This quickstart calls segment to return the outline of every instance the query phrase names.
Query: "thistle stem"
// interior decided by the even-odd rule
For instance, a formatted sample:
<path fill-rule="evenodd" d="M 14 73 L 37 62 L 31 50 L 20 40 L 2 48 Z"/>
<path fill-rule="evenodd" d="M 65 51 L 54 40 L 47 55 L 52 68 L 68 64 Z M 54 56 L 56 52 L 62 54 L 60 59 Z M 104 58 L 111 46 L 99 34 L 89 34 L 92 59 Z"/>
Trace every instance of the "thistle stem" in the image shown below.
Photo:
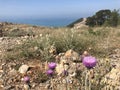
<path fill-rule="evenodd" d="M 90 73 L 90 69 L 88 73 L 89 75 L 89 90 L 91 90 L 91 80 Z"/>
<path fill-rule="evenodd" d="M 86 70 L 85 83 L 85 90 L 91 90 L 91 79 L 90 74 L 90 70 Z M 89 81 L 88 82 L 88 80 L 89 80 Z"/>
<path fill-rule="evenodd" d="M 51 86 L 52 90 L 54 90 L 53 85 L 53 78 L 51 76 Z"/>
<path fill-rule="evenodd" d="M 87 90 L 87 84 L 88 74 L 86 69 L 86 71 L 85 82 L 85 90 Z"/>

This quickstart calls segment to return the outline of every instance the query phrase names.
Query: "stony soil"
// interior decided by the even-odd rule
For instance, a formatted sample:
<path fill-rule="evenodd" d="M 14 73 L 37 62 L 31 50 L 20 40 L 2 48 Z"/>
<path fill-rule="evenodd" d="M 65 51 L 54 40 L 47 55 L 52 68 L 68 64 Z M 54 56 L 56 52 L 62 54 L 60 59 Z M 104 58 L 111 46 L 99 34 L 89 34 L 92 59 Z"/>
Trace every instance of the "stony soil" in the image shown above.
<path fill-rule="evenodd" d="M 7 61 L 3 59 L 5 53 L 12 49 L 12 47 L 14 47 L 16 45 L 23 44 L 21 43 L 29 38 L 34 38 L 36 37 L 26 36 L 23 36 L 19 37 L 14 37 L 16 38 L 10 37 L 0 37 L 0 90 L 24 90 L 25 86 L 27 88 L 28 82 L 27 85 L 23 80 L 24 76 L 29 76 L 30 78 L 29 86 L 30 90 L 48 90 L 48 86 L 49 88 L 51 84 L 49 77 L 46 76 L 44 80 L 44 78 L 40 78 L 39 73 L 41 72 L 45 75 L 46 66 L 45 68 L 46 63 L 39 62 L 41 61 L 39 60 L 33 60 L 35 59 L 27 60 L 23 60 L 17 61 L 15 60 L 11 61 Z M 113 50 L 109 56 L 109 59 L 111 63 L 112 68 L 111 71 L 106 74 L 102 79 L 101 83 L 106 83 L 106 86 L 102 89 L 105 90 L 107 89 L 105 88 L 111 88 L 111 90 L 114 90 L 113 88 L 115 87 L 115 90 L 116 90 L 120 90 L 120 71 L 119 73 L 120 67 L 120 48 Z M 79 82 L 76 78 L 72 79 L 68 77 L 64 79 L 62 79 L 57 77 L 53 79 L 52 83 L 55 84 L 56 84 L 57 90 L 61 90 L 64 89 L 60 87 L 63 87 L 65 84 L 66 80 L 69 80 L 69 87 L 72 84 L 77 83 L 78 88 L 79 88 Z M 19 69 L 22 65 L 26 65 L 29 66 L 29 70 L 28 70 L 23 74 L 22 75 L 19 71 Z M 6 28 L 10 29 L 10 26 Z M 4 25 L 3 28 L 5 28 Z M 77 90 L 81 90 L 79 89 L 77 89 Z M 11 25 L 12 27 L 12 24 L 10 24 Z M 46 79 L 47 77 L 47 81 Z"/>

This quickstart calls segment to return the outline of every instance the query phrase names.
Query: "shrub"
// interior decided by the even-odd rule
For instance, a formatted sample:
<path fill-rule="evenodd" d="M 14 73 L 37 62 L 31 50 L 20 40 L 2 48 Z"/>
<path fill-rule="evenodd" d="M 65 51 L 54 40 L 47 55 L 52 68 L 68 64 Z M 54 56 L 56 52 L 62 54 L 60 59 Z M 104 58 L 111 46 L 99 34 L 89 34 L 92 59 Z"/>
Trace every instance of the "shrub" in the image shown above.
<path fill-rule="evenodd" d="M 88 50 L 89 50 L 90 53 L 96 56 L 104 56 L 108 54 L 108 50 L 112 50 L 110 49 L 111 47 L 106 45 L 111 42 L 110 41 L 111 36 L 108 36 L 111 34 L 112 36 L 111 30 L 104 28 L 91 28 L 82 32 L 79 32 L 79 30 L 70 29 L 63 28 L 55 30 L 51 31 L 48 31 L 51 33 L 47 34 L 49 33 L 36 37 L 37 38 L 32 38 L 26 39 L 28 40 L 22 43 L 24 44 L 16 46 L 15 47 L 13 51 L 10 51 L 10 54 L 12 54 L 12 56 L 8 55 L 11 59 L 13 57 L 14 59 L 19 58 L 29 59 L 34 58 L 42 60 L 54 61 L 54 55 L 49 52 L 51 46 L 55 47 L 55 48 L 57 52 L 54 54 L 62 53 L 60 52 L 65 52 L 70 49 L 72 49 L 76 51 L 80 54 L 82 54 L 83 51 Z M 91 50 L 88 49 L 91 48 Z M 109 43 L 106 43 L 107 42 Z M 104 46 L 105 45 L 107 46 Z M 16 52 L 18 53 L 15 53 Z"/>

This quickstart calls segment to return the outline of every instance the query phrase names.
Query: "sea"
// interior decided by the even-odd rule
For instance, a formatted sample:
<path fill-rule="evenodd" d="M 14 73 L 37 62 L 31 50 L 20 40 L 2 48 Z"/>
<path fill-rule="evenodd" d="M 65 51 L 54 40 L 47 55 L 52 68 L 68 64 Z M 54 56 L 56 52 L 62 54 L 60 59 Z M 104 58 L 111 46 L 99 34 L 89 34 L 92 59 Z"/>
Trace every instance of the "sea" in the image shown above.
<path fill-rule="evenodd" d="M 68 25 L 76 20 L 75 18 L 43 18 L 45 19 L 37 18 L 0 18 L 0 22 L 9 22 L 17 24 L 26 24 L 38 26 L 54 27 L 63 27 Z"/>

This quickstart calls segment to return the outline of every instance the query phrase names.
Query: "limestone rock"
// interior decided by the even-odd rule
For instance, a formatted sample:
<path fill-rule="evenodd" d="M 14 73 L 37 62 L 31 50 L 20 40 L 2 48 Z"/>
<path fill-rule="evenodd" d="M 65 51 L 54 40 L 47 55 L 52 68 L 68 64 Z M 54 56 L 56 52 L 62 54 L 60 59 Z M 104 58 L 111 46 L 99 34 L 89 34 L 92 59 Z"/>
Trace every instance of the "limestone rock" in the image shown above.
<path fill-rule="evenodd" d="M 107 74 L 106 74 L 104 78 L 103 78 L 101 83 L 106 83 L 108 85 L 117 87 L 118 85 L 120 88 L 120 74 L 119 69 L 120 71 L 120 67 L 116 67 L 118 68 L 114 68 Z"/>
<path fill-rule="evenodd" d="M 69 65 L 65 64 L 64 66 L 64 70 L 68 70 L 69 69 Z"/>
<path fill-rule="evenodd" d="M 13 69 L 9 71 L 9 75 L 12 75 L 10 76 L 15 75 L 17 74 L 17 71 L 14 69 Z"/>
<path fill-rule="evenodd" d="M 73 61 L 79 61 L 79 54 L 73 50 L 71 49 L 67 51 L 64 56 L 67 58 L 69 58 Z"/>
<path fill-rule="evenodd" d="M 29 66 L 27 65 L 23 65 L 19 68 L 19 72 L 23 74 L 27 72 L 29 68 Z"/>
<path fill-rule="evenodd" d="M 57 64 L 56 71 L 59 76 L 64 70 L 64 66 L 61 64 Z"/>
<path fill-rule="evenodd" d="M 30 88 L 28 84 L 24 84 L 24 90 L 29 90 Z"/>

